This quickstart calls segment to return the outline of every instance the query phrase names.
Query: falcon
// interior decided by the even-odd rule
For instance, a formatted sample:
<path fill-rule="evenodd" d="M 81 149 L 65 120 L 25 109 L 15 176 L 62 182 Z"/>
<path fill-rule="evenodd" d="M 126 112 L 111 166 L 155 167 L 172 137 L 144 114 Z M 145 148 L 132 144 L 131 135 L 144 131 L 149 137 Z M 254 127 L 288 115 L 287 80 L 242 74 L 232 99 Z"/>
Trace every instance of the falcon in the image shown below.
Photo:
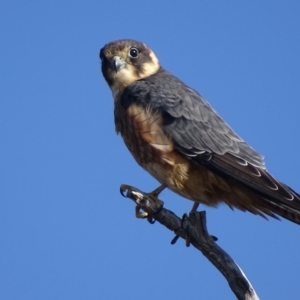
<path fill-rule="evenodd" d="M 104 46 L 100 51 L 101 66 L 103 75 L 112 92 L 114 100 L 114 115 L 116 132 L 120 133 L 127 147 L 139 165 L 157 179 L 161 185 L 150 194 L 155 200 L 164 188 L 168 188 L 174 192 L 194 202 L 192 210 L 196 210 L 200 203 L 213 207 L 223 202 L 228 205 L 231 209 L 236 208 L 242 211 L 247 211 L 263 217 L 270 216 L 276 218 L 280 216 L 300 225 L 300 195 L 290 188 L 273 177 L 266 169 L 263 157 L 238 136 L 199 93 L 160 66 L 158 58 L 152 50 L 142 42 L 126 39 L 113 41 Z"/>

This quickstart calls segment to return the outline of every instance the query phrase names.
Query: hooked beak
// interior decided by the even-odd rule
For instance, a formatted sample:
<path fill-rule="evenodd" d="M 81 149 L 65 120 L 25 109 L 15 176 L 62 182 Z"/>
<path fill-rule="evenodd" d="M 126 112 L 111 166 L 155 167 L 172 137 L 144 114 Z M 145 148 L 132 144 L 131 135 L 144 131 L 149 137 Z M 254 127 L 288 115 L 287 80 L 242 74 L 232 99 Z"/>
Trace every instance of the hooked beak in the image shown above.
<path fill-rule="evenodd" d="M 123 68 L 126 65 L 126 61 L 125 63 L 124 59 L 119 56 L 114 56 L 111 62 L 111 65 L 114 71 L 117 72 Z"/>

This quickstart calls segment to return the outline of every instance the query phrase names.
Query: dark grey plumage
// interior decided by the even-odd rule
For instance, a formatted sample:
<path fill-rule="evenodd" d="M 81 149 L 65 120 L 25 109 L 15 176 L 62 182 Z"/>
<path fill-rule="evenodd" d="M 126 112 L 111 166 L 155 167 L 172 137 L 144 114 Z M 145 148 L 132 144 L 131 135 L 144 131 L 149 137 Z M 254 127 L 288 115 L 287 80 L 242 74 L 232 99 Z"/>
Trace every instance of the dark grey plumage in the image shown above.
<path fill-rule="evenodd" d="M 223 177 L 235 180 L 250 191 L 260 196 L 261 201 L 265 201 L 274 212 L 300 225 L 300 195 L 271 176 L 266 170 L 263 157 L 252 148 L 232 130 L 226 122 L 218 115 L 204 98 L 194 90 L 190 88 L 177 78 L 162 68 L 156 74 L 136 81 L 125 88 L 121 98 L 121 104 L 125 109 L 133 103 L 140 105 L 147 109 L 151 109 L 160 113 L 163 121 L 162 127 L 164 132 L 171 138 L 176 149 L 183 154 L 189 156 L 191 161 L 204 166 Z"/>
<path fill-rule="evenodd" d="M 120 40 L 111 42 L 101 49 L 100 54 L 103 75 L 111 89 L 114 98 L 116 131 L 121 134 L 126 145 L 138 163 L 162 184 L 173 191 L 190 200 L 212 206 L 216 206 L 222 201 L 232 208 L 235 207 L 243 211 L 249 211 L 254 214 L 263 216 L 267 215 L 275 218 L 279 215 L 300 225 L 300 195 L 284 184 L 275 179 L 267 172 L 262 156 L 241 139 L 199 94 L 174 76 L 160 67 L 159 61 L 154 52 L 144 44 L 133 40 Z"/>

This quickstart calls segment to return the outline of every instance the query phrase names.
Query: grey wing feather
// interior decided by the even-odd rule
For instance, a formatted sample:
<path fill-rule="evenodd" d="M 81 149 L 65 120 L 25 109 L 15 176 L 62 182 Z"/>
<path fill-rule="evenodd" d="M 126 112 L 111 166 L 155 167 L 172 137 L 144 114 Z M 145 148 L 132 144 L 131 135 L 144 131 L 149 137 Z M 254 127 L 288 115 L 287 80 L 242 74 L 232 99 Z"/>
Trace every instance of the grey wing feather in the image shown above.
<path fill-rule="evenodd" d="M 300 211 L 300 195 L 295 192 L 287 186 L 281 183 L 271 176 L 266 170 L 263 157 L 238 136 L 201 95 L 187 86 L 176 77 L 161 68 L 159 72 L 154 75 L 135 82 L 127 87 L 122 95 L 121 102 L 124 108 L 130 106 L 133 102 L 139 105 L 156 110 L 161 113 L 163 121 L 162 127 L 165 132 L 172 140 L 176 149 L 182 153 L 190 157 L 193 162 L 200 164 L 205 165 L 214 172 L 218 173 L 222 176 L 234 179 L 247 188 L 259 195 L 272 206 L 281 205 L 287 206 Z"/>
<path fill-rule="evenodd" d="M 188 87 L 178 79 L 165 71 L 160 74 L 161 78 L 149 78 L 148 81 L 155 81 L 155 85 L 161 83 L 163 78 L 168 78 L 167 82 L 161 87 L 159 95 L 159 100 L 155 102 L 151 101 L 151 104 L 162 110 L 165 118 L 167 120 L 164 126 L 165 131 L 172 137 L 179 148 L 187 155 L 194 156 L 204 151 L 221 155 L 228 153 L 248 162 L 257 167 L 265 169 L 265 165 L 262 156 L 248 145 L 243 139 L 239 137 L 217 113 L 203 97 L 194 90 Z M 151 99 L 157 99 L 157 95 L 153 95 Z"/>

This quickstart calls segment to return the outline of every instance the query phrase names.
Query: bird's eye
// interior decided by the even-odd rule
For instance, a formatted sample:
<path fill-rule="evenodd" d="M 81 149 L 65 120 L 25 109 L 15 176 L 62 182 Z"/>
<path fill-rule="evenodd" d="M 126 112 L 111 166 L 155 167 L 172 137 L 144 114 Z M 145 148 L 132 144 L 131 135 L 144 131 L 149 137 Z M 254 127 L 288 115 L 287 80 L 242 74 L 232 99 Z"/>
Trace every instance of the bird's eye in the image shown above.
<path fill-rule="evenodd" d="M 129 56 L 132 58 L 137 58 L 139 54 L 139 53 L 138 49 L 133 47 L 134 48 L 131 48 L 129 52 Z"/>

